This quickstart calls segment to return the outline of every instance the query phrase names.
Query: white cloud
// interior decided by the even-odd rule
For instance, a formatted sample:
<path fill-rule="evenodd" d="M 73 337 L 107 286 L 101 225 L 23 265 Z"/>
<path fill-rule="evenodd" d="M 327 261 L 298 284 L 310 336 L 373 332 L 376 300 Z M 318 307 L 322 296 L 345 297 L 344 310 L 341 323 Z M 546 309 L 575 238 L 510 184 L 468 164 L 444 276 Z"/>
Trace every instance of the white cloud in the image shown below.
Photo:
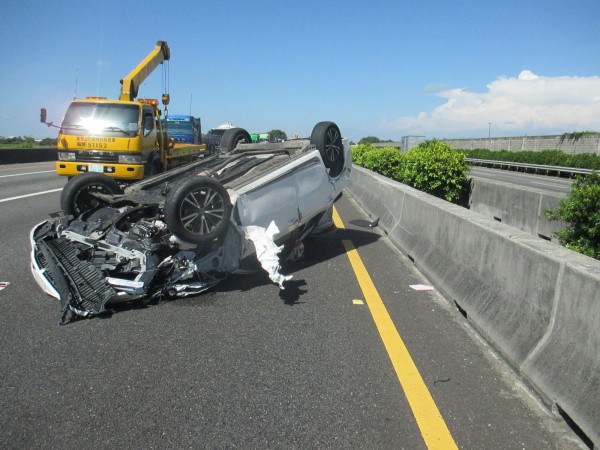
<path fill-rule="evenodd" d="M 436 96 L 445 99 L 444 103 L 430 112 L 421 112 L 416 116 L 399 118 L 383 125 L 386 129 L 400 130 L 407 134 L 419 134 L 438 137 L 466 135 L 474 137 L 488 131 L 488 123 L 492 122 L 492 129 L 495 135 L 526 134 L 560 134 L 571 131 L 592 130 L 600 130 L 600 77 L 550 77 L 540 76 L 528 70 L 524 70 L 515 78 L 501 77 L 488 84 L 486 92 L 475 92 L 464 89 L 447 89 L 437 92 Z"/>

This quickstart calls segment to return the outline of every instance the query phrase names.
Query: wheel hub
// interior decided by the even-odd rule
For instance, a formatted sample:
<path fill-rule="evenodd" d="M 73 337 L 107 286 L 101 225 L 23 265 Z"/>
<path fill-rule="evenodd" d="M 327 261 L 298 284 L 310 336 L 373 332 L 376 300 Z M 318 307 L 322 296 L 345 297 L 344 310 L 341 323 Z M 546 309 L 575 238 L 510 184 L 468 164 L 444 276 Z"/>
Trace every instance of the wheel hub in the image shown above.
<path fill-rule="evenodd" d="M 223 199 L 219 196 L 217 192 L 210 189 L 202 191 L 194 191 L 187 195 L 181 207 L 181 222 L 186 229 L 193 233 L 201 235 L 208 234 L 220 224 L 224 217 L 224 210 Z"/>

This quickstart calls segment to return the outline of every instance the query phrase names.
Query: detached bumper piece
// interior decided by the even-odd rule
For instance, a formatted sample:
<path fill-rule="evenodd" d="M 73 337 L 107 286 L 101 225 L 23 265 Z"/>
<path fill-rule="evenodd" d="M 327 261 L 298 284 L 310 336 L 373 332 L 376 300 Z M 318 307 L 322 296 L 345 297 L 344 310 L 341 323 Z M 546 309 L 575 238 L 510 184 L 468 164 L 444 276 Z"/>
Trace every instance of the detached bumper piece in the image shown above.
<path fill-rule="evenodd" d="M 63 237 L 53 240 L 41 240 L 37 241 L 36 257 L 38 264 L 42 265 L 52 278 L 52 283 L 60 295 L 61 305 L 61 324 L 64 324 L 69 310 L 78 315 L 86 317 L 104 312 L 106 302 L 117 293 L 106 281 L 102 272 L 90 263 L 79 259 L 79 249 L 70 241 Z"/>

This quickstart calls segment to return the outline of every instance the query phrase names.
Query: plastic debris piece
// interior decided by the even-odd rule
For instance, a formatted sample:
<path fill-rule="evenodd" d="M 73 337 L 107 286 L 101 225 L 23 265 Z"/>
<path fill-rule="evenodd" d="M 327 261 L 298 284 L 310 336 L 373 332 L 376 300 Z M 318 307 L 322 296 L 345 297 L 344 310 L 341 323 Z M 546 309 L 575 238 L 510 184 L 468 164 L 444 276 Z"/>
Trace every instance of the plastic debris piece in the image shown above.
<path fill-rule="evenodd" d="M 410 288 L 417 291 L 434 291 L 435 289 L 434 287 L 426 285 L 418 284 L 414 285 L 410 285 Z"/>
<path fill-rule="evenodd" d="M 283 283 L 291 279 L 291 275 L 285 276 L 280 273 L 279 259 L 278 254 L 283 248 L 283 246 L 277 246 L 274 242 L 274 236 L 280 231 L 273 220 L 266 229 L 259 226 L 252 226 L 242 227 L 245 235 L 248 239 L 252 241 L 255 247 L 257 258 L 264 270 L 266 270 L 271 280 L 275 283 L 279 285 L 280 289 L 284 289 Z"/>

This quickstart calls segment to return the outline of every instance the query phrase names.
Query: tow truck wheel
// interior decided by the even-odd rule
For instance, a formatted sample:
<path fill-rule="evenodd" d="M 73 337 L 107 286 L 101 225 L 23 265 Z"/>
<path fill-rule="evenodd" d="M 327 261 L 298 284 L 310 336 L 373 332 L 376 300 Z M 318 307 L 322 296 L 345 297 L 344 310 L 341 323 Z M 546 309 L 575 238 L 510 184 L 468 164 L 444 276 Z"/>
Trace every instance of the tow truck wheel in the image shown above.
<path fill-rule="evenodd" d="M 316 146 L 320 153 L 325 165 L 328 170 L 330 177 L 336 177 L 341 173 L 344 167 L 344 151 L 341 134 L 337 125 L 333 122 L 324 121 L 316 124 L 311 134 L 310 143 Z"/>
<path fill-rule="evenodd" d="M 250 143 L 252 142 L 250 134 L 246 130 L 242 128 L 233 128 L 226 131 L 223 135 L 220 142 L 220 147 L 221 151 L 227 153 L 235 149 L 238 143 Z"/>
<path fill-rule="evenodd" d="M 195 177 L 182 183 L 168 194 L 164 207 L 165 221 L 175 236 L 187 242 L 199 244 L 211 241 L 223 235 L 228 226 L 232 208 L 228 193 L 221 183 L 214 179 L 206 177 Z"/>
<path fill-rule="evenodd" d="M 146 163 L 145 172 L 147 176 L 153 176 L 157 174 L 162 173 L 164 170 L 160 156 L 159 152 L 154 152 L 150 154 Z"/>
<path fill-rule="evenodd" d="M 106 194 L 121 194 L 122 190 L 118 183 L 113 179 L 100 173 L 87 172 L 76 176 L 70 179 L 66 184 L 61 194 L 60 204 L 62 209 L 67 213 L 76 217 L 85 212 L 98 208 L 104 204 L 101 200 L 91 194 L 95 192 Z"/>

